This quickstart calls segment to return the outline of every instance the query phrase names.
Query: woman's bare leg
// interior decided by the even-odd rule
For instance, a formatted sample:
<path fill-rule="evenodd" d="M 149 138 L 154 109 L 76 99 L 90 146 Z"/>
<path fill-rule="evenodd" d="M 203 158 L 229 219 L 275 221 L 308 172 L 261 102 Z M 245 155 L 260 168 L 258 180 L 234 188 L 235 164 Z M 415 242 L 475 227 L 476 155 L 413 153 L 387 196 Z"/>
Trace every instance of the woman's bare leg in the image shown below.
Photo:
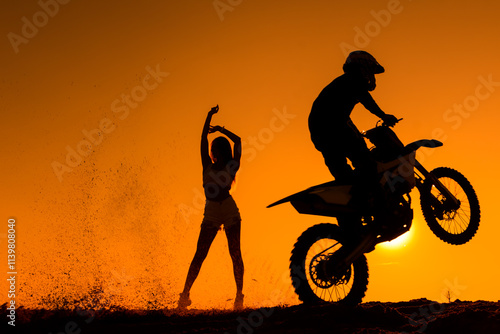
<path fill-rule="evenodd" d="M 241 222 L 226 228 L 225 229 L 226 236 L 228 241 L 228 246 L 233 265 L 233 269 L 237 290 L 237 295 L 241 295 L 243 288 L 243 281 L 244 267 L 241 254 L 240 242 Z"/>
<path fill-rule="evenodd" d="M 198 275 L 201 268 L 202 264 L 206 257 L 208 253 L 210 247 L 219 229 L 212 227 L 206 227 L 202 225 L 197 245 L 197 249 L 193 259 L 189 268 L 183 292 L 183 294 L 188 294 L 194 282 Z"/>

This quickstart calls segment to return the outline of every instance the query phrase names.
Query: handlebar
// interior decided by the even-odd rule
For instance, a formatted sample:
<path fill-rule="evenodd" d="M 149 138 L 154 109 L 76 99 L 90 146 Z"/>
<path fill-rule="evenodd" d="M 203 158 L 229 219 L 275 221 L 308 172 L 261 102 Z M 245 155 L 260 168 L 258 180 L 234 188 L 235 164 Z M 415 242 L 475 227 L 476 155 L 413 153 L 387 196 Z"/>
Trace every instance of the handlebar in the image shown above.
<path fill-rule="evenodd" d="M 402 118 L 398 119 L 397 119 L 396 123 L 392 126 L 390 126 L 386 124 L 385 124 L 383 120 L 378 120 L 376 124 L 376 127 L 381 126 L 393 127 L 394 126 L 398 123 L 404 119 Z"/>

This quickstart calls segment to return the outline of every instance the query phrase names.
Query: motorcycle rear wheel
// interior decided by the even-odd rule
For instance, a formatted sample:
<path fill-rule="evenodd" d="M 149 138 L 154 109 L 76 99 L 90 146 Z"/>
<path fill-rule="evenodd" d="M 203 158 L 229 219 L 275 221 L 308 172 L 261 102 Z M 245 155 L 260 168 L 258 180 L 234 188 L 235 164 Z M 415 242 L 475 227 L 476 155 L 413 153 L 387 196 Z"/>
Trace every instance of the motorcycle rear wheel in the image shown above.
<path fill-rule="evenodd" d="M 473 188 L 467 179 L 459 172 L 453 169 L 445 167 L 439 167 L 430 172 L 459 200 L 460 204 L 459 209 L 448 209 L 437 207 L 444 204 L 445 198 L 441 192 L 427 180 L 420 198 L 422 211 L 425 219 L 429 227 L 435 235 L 445 242 L 455 245 L 460 245 L 465 243 L 472 239 L 478 229 L 480 220 L 480 208 L 477 196 Z M 441 204 L 435 206 L 436 200 Z"/>
<path fill-rule="evenodd" d="M 319 303 L 323 302 L 344 304 L 345 305 L 356 305 L 361 303 L 367 289 L 368 281 L 368 269 L 366 257 L 363 255 L 356 260 L 343 274 L 338 277 L 326 277 L 322 264 L 332 254 L 341 247 L 343 238 L 341 229 L 337 225 L 331 224 L 318 224 L 307 229 L 298 239 L 294 246 L 290 260 L 290 274 L 295 291 L 302 302 L 307 303 Z"/>

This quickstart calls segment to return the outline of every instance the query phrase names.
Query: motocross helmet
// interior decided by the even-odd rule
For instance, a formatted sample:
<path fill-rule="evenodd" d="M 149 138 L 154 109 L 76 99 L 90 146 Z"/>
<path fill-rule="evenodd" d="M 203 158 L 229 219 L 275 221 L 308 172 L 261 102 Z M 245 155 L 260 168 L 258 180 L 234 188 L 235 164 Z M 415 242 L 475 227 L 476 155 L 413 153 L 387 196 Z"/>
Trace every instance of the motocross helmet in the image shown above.
<path fill-rule="evenodd" d="M 379 74 L 384 72 L 385 70 L 376 60 L 371 54 L 365 51 L 357 50 L 359 51 L 354 51 L 349 54 L 343 66 L 344 72 L 348 74 L 359 75 L 363 77 L 366 81 L 367 85 L 367 89 L 370 91 L 374 90 L 376 86 L 375 74 Z"/>
<path fill-rule="evenodd" d="M 385 70 L 383 66 L 381 66 L 371 54 L 365 51 L 357 50 L 359 51 L 354 51 L 349 54 L 343 66 L 344 72 L 348 72 L 352 70 L 358 70 L 364 73 L 368 73 L 379 74 L 384 72 Z"/>

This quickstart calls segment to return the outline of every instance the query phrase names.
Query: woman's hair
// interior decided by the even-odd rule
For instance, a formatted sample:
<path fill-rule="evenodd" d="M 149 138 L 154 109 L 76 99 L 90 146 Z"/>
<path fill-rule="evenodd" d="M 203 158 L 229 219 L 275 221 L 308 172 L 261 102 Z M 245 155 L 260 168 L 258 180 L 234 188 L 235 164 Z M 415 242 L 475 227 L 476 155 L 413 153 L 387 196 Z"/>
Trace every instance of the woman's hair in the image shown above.
<path fill-rule="evenodd" d="M 231 146 L 229 142 L 225 137 L 219 136 L 212 141 L 211 146 L 211 155 L 212 159 L 216 162 L 222 163 L 224 165 L 228 164 L 233 158 L 233 154 Z"/>

